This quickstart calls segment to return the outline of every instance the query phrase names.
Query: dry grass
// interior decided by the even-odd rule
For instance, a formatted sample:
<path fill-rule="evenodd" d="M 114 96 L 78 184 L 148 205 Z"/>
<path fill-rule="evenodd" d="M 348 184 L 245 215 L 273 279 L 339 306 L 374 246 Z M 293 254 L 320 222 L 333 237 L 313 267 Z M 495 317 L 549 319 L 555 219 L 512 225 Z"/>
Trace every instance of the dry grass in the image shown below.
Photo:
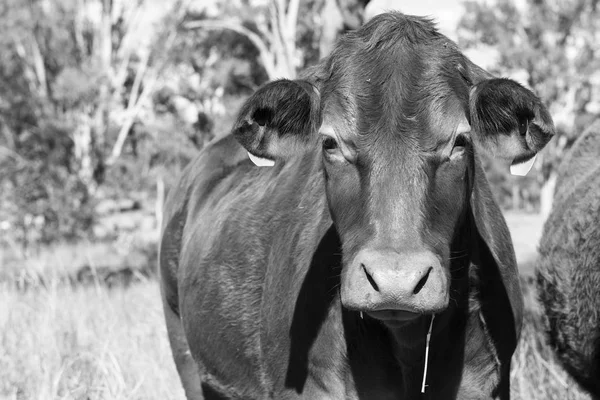
<path fill-rule="evenodd" d="M 37 399 L 41 400 L 64 399 L 184 399 L 183 393 L 172 361 L 164 324 L 158 287 L 156 281 L 147 281 L 129 288 L 79 287 L 51 285 L 19 292 L 13 285 L 0 283 L 0 399 Z M 511 392 L 514 400 L 590 400 L 589 396 L 582 392 L 556 361 L 545 340 L 535 293 L 529 288 L 526 292 L 527 315 L 520 345 L 513 359 Z M 26 261 L 15 259 L 13 263 L 0 252 L 0 265 L 5 278 L 17 276 L 12 272 L 45 276 L 50 284 L 59 276 L 71 273 L 81 265 L 110 265 L 133 264 L 135 260 L 123 261 L 122 249 L 131 249 L 130 243 L 105 245 L 83 243 L 77 246 L 55 246 Z M 531 276 L 536 254 L 536 247 L 543 221 L 537 216 L 508 213 L 506 217 L 511 231 L 522 273 Z M 13 271 L 8 267 L 13 264 L 22 266 Z"/>
<path fill-rule="evenodd" d="M 5 286 L 0 289 L 0 399 L 145 399 L 184 399 L 170 354 L 162 315 L 158 286 L 153 280 L 124 289 L 108 290 L 102 287 L 73 288 L 68 286 L 44 288 L 22 292 Z M 583 394 L 555 361 L 550 350 L 545 343 L 536 309 L 529 296 L 529 309 L 519 350 L 514 358 L 512 374 L 512 391 L 514 400 L 589 400 L 588 396 Z"/>
<path fill-rule="evenodd" d="M 100 287 L 74 288 L 66 286 L 20 292 L 6 286 L 0 288 L 0 399 L 183 399 L 183 393 L 170 355 L 163 318 L 157 282 L 146 282 L 127 289 L 108 290 Z"/>
<path fill-rule="evenodd" d="M 116 269 L 127 267 L 138 269 L 144 268 L 151 263 L 155 265 L 157 261 L 148 259 L 156 254 L 147 254 L 156 251 L 156 238 L 153 242 L 144 238 L 140 239 L 141 234 L 134 232 L 120 235 L 118 239 L 113 241 L 99 242 L 82 241 L 77 243 L 60 243 L 29 250 L 27 255 L 22 254 L 20 249 L 0 246 L 0 281 L 29 281 L 34 282 L 38 278 L 56 279 L 72 275 L 85 266 L 100 268 Z"/>
<path fill-rule="evenodd" d="M 542 322 L 541 310 L 536 298 L 535 289 L 530 286 L 524 286 L 525 300 L 525 309 L 524 326 L 518 348 L 513 357 L 511 375 L 511 391 L 513 400 L 591 400 L 590 396 L 582 391 L 577 384 L 560 365 L 547 343 Z"/>

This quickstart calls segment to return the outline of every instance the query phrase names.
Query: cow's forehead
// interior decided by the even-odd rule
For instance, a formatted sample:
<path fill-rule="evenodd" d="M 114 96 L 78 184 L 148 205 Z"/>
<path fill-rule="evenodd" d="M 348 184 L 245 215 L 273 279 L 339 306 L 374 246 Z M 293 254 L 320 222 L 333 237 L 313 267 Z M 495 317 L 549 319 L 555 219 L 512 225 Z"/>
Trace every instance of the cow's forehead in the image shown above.
<path fill-rule="evenodd" d="M 385 15 L 368 23 L 365 28 L 347 36 L 340 42 L 328 60 L 328 78 L 324 82 L 322 93 L 324 118 L 333 122 L 344 135 L 377 136 L 392 133 L 407 136 L 417 135 L 423 146 L 432 147 L 451 138 L 455 129 L 465 118 L 468 105 L 468 88 L 459 70 L 465 68 L 465 58 L 452 41 L 437 32 L 432 23 L 427 20 L 399 15 Z"/>

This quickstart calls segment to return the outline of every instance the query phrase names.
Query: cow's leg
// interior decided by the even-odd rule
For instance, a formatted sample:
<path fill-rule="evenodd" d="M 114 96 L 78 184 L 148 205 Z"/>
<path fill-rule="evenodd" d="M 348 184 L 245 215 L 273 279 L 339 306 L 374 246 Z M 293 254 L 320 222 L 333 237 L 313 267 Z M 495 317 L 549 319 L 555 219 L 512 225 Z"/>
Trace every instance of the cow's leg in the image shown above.
<path fill-rule="evenodd" d="M 163 305 L 168 335 L 173 356 L 186 396 L 188 400 L 205 400 L 202 393 L 201 382 L 198 367 L 191 354 L 189 348 L 180 317 L 174 312 L 166 301 L 163 301 Z"/>
<path fill-rule="evenodd" d="M 448 358 L 460 363 L 451 367 L 457 370 L 462 367 L 462 374 L 458 376 L 460 380 L 455 400 L 510 400 L 509 380 L 510 376 L 510 358 L 503 363 L 499 357 L 497 348 L 489 332 L 488 326 L 481 311 L 477 309 L 477 296 L 471 295 L 469 307 L 473 309 L 468 318 L 465 329 L 464 337 L 457 342 L 464 343 L 464 347 L 460 346 L 453 348 L 454 352 Z M 447 395 L 445 391 L 439 393 L 439 399 L 446 399 Z M 438 371 L 439 374 L 450 367 L 444 365 L 442 370 Z"/>

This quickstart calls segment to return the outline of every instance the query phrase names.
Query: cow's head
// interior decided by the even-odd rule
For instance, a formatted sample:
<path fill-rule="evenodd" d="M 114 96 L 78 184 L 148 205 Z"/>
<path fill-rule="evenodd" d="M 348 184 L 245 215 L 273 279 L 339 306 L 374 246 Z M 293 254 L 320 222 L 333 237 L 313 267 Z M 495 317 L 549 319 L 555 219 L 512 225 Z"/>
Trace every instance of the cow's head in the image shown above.
<path fill-rule="evenodd" d="M 468 60 L 449 39 L 438 33 L 429 21 L 399 14 L 384 14 L 376 17 L 360 29 L 344 37 L 329 57 L 303 80 L 283 80 L 272 82 L 259 89 L 244 106 L 234 129 L 235 136 L 253 155 L 283 162 L 306 151 L 321 151 L 328 204 L 333 222 L 341 240 L 343 252 L 343 266 L 341 278 L 341 301 L 345 307 L 369 313 L 373 317 L 394 322 L 444 310 L 449 304 L 451 279 L 450 266 L 457 235 L 464 234 L 464 226 L 470 222 L 480 231 L 486 230 L 485 206 L 472 204 L 482 196 L 477 185 L 487 185 L 486 177 L 477 174 L 477 152 L 484 151 L 515 163 L 529 159 L 547 143 L 553 134 L 553 123 L 546 109 L 535 95 L 512 80 L 494 78 Z M 482 238 L 494 237 L 494 232 L 484 232 Z"/>

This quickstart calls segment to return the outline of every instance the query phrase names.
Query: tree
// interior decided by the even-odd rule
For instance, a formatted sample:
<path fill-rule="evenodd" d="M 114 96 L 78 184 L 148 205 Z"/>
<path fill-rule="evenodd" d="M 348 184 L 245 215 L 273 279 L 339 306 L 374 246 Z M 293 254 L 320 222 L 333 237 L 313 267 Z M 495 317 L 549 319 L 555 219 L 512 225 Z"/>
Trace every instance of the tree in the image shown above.
<path fill-rule="evenodd" d="M 546 187 L 554 181 L 556 168 L 564 153 L 588 124 L 597 117 L 597 105 L 600 98 L 600 50 L 597 45 L 600 40 L 600 9 L 597 0 L 526 0 L 521 8 L 512 0 L 498 0 L 494 3 L 466 2 L 464 15 L 459 23 L 458 35 L 460 45 L 469 49 L 494 48 L 497 54 L 496 62 L 490 68 L 497 74 L 523 77 L 523 83 L 532 88 L 549 106 L 557 128 L 557 136 L 542 153 L 542 159 L 539 163 L 537 188 L 531 188 L 542 192 L 541 205 L 544 214 L 549 210 L 553 190 Z"/>
<path fill-rule="evenodd" d="M 220 13 L 229 17 L 208 18 L 204 15 L 199 16 L 189 15 L 189 21 L 184 25 L 189 29 L 230 30 L 247 38 L 258 51 L 260 60 L 269 80 L 280 78 L 295 78 L 299 69 L 306 65 L 307 60 L 312 61 L 329 53 L 339 34 L 349 29 L 357 29 L 364 21 L 364 9 L 370 0 L 353 0 L 349 1 L 337 0 L 269 0 L 265 6 L 253 6 L 249 1 L 238 4 L 231 8 L 231 3 L 222 5 L 228 10 Z M 305 44 L 302 49 L 298 44 Z"/>
<path fill-rule="evenodd" d="M 358 29 L 365 21 L 365 9 L 371 0 L 323 0 L 321 3 L 321 11 L 316 25 L 317 29 L 321 29 L 321 37 L 319 45 L 319 54 L 321 58 L 327 56 L 331 51 L 338 37 L 346 31 Z"/>
<path fill-rule="evenodd" d="M 15 227 L 28 225 L 28 221 L 41 221 L 42 240 L 48 241 L 56 237 L 67 238 L 76 236 L 90 227 L 97 190 L 104 182 L 108 171 L 120 156 L 127 136 L 131 134 L 137 115 L 150 100 L 154 85 L 167 62 L 168 48 L 173 44 L 187 1 L 177 1 L 165 10 L 165 17 L 148 25 L 156 5 L 147 0 L 128 2 L 108 0 L 7 0 L 0 5 L 0 83 L 2 90 L 0 102 L 0 165 L 8 172 L 0 176 L 0 186 L 12 192 L 12 205 L 17 205 L 18 213 L 13 213 L 10 205 L 0 211 L 0 221 L 10 221 Z"/>
<path fill-rule="evenodd" d="M 208 140 L 228 129 L 238 107 L 245 97 L 268 79 L 294 77 L 299 69 L 327 54 L 339 33 L 362 25 L 367 0 L 232 0 L 215 0 L 216 7 L 210 10 L 203 1 L 183 0 L 164 2 L 157 0 L 6 0 L 0 4 L 0 188 L 7 195 L 0 205 L 0 228 L 19 233 L 17 240 L 45 242 L 87 236 L 93 229 L 96 201 L 139 193 L 151 194 L 155 184 L 158 202 L 172 180 L 166 178 L 181 169 Z M 180 29 L 185 21 L 190 29 Z M 194 12 L 194 4 L 202 7 Z"/>

